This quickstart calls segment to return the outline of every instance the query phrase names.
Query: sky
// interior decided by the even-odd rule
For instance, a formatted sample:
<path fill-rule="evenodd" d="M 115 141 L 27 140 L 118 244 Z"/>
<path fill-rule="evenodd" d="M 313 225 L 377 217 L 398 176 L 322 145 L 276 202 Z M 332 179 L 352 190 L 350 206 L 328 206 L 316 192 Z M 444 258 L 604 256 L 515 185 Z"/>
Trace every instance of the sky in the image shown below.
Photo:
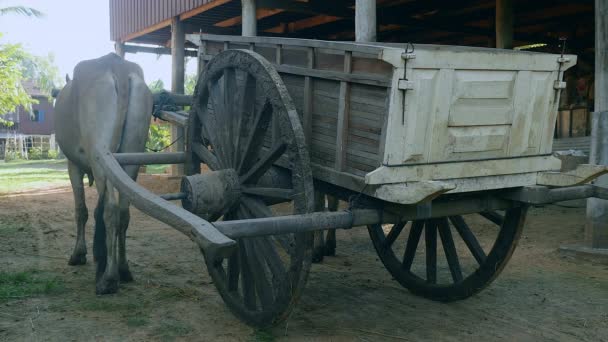
<path fill-rule="evenodd" d="M 7 15 L 0 18 L 0 31 L 2 35 L 0 43 L 21 43 L 26 50 L 32 54 L 44 56 L 51 52 L 55 55 L 55 61 L 62 75 L 68 74 L 72 77 L 73 68 L 80 61 L 99 57 L 114 51 L 114 44 L 110 39 L 109 0 L 0 0 L 0 7 L 6 7 L 17 4 L 38 9 L 46 15 L 42 18 L 34 18 L 17 15 Z M 143 68 L 145 77 L 147 83 L 162 78 L 166 89 L 170 89 L 171 71 L 171 56 L 158 57 L 153 54 L 126 54 L 126 59 L 137 63 Z M 196 63 L 187 63 L 187 74 L 195 73 Z"/>

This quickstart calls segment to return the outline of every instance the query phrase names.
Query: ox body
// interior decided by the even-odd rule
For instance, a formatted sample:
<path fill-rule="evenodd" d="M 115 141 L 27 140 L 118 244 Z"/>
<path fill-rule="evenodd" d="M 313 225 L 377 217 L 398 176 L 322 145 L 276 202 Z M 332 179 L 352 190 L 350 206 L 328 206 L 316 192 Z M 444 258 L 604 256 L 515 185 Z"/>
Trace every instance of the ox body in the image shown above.
<path fill-rule="evenodd" d="M 119 281 L 131 281 L 132 277 L 127 263 L 125 239 L 129 221 L 129 202 L 126 197 L 120 195 L 101 164 L 103 160 L 102 155 L 107 153 L 132 152 L 140 152 L 144 150 L 148 132 L 153 101 L 152 96 L 144 81 L 142 69 L 136 64 L 128 61 L 113 53 L 100 58 L 81 62 L 74 69 L 73 80 L 69 81 L 57 98 L 55 126 L 57 142 L 68 159 L 68 169 L 74 195 L 77 232 L 76 244 L 69 261 L 70 265 L 86 264 L 87 250 L 84 236 L 88 213 L 85 201 L 83 178 L 86 173 L 91 183 L 94 179 L 99 196 L 95 213 L 95 231 L 93 251 L 97 263 L 96 290 L 98 294 L 115 293 L 118 288 Z M 124 166 L 125 171 L 134 181 L 137 177 L 138 165 Z"/>

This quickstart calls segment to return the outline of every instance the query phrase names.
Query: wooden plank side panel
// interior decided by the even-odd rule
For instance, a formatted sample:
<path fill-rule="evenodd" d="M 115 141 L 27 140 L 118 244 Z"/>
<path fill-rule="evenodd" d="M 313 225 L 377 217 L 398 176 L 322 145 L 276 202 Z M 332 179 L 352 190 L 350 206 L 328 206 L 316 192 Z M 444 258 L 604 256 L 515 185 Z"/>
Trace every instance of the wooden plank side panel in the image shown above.
<path fill-rule="evenodd" d="M 370 167 L 376 168 L 381 164 L 382 158 L 380 151 L 381 132 L 388 113 L 388 107 L 386 99 L 387 89 L 388 88 L 357 84 L 352 84 L 350 91 L 350 120 L 348 129 L 347 146 L 347 156 L 346 154 L 347 165 L 351 162 L 366 166 L 361 170 L 368 171 Z M 365 157 L 365 160 L 357 160 L 356 156 Z"/>

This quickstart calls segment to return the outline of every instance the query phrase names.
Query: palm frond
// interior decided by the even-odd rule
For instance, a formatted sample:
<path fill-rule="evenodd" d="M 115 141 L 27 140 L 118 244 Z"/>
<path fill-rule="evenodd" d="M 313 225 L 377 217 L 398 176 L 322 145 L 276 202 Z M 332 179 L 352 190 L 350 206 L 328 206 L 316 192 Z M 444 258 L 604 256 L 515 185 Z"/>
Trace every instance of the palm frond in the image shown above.
<path fill-rule="evenodd" d="M 12 6 L 8 7 L 0 8 L 0 16 L 2 16 L 10 14 L 15 14 L 27 16 L 32 17 L 38 17 L 36 18 L 44 17 L 44 13 L 40 11 L 33 8 L 22 6 Z"/>

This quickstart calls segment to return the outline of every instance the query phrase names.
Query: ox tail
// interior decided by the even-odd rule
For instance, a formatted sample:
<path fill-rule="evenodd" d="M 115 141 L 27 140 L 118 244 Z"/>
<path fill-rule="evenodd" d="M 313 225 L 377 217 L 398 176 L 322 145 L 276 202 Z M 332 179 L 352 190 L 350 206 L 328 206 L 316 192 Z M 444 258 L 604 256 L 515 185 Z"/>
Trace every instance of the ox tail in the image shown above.
<path fill-rule="evenodd" d="M 88 179 L 88 186 L 91 187 L 93 185 L 94 181 L 94 177 L 92 172 L 90 172 L 86 174 Z"/>

